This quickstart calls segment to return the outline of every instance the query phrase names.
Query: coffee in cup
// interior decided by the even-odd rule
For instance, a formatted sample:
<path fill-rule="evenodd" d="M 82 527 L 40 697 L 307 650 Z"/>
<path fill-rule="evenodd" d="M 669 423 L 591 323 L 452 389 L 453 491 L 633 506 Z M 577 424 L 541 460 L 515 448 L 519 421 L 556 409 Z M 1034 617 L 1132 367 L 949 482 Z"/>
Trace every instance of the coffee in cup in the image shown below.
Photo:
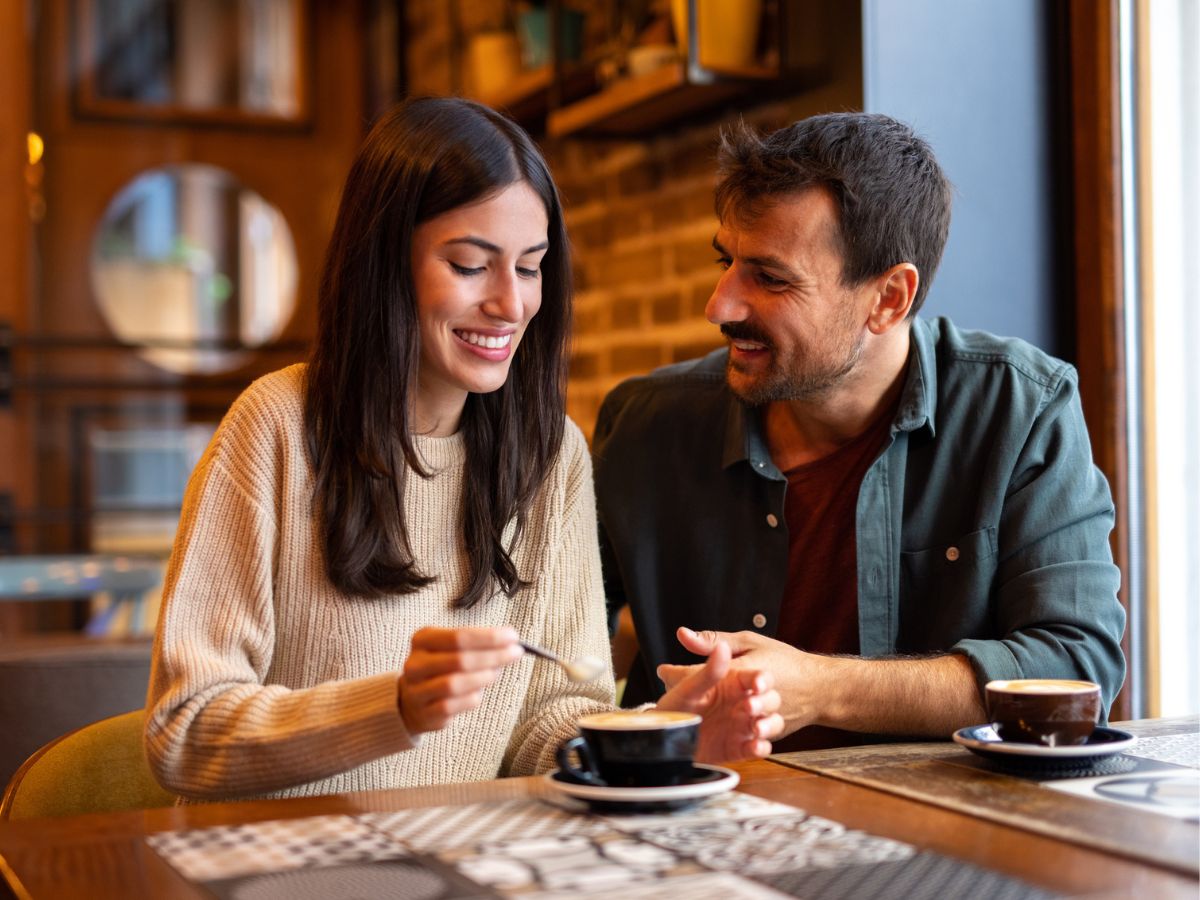
<path fill-rule="evenodd" d="M 701 719 L 697 714 L 673 711 L 650 709 L 606 712 L 585 716 L 578 721 L 579 735 L 565 742 L 558 751 L 558 761 L 563 778 L 580 784 L 615 787 L 649 787 L 678 785 L 691 775 Z M 579 766 L 572 763 L 571 750 L 578 756 Z"/>
<path fill-rule="evenodd" d="M 1101 709 L 1100 687 L 1089 681 L 1051 679 L 993 680 L 985 685 L 986 705 L 992 726 L 1002 740 L 1053 747 L 1084 744 L 1091 735 L 1097 723 Z"/>

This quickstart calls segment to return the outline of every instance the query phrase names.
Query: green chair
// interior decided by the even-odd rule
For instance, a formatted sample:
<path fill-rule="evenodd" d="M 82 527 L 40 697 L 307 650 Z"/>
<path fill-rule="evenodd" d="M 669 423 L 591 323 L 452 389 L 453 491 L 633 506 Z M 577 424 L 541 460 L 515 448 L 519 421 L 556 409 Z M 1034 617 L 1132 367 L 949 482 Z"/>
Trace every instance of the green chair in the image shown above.
<path fill-rule="evenodd" d="M 142 744 L 144 709 L 138 709 L 89 724 L 50 741 L 28 758 L 13 775 L 0 802 L 0 819 L 22 819 L 152 808 L 173 805 L 175 797 L 157 783 L 150 770 Z"/>

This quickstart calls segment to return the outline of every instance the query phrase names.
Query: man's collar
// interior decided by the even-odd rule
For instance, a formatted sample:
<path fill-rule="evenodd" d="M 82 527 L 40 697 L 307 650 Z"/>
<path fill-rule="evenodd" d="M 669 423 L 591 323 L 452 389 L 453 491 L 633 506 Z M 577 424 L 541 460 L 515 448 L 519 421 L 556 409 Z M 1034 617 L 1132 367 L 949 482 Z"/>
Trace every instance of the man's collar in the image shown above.
<path fill-rule="evenodd" d="M 933 326 L 918 317 L 913 320 L 910 329 L 910 349 L 905 380 L 893 424 L 894 430 L 910 432 L 926 426 L 931 436 L 935 435 L 935 424 L 937 399 L 937 372 L 935 356 Z"/>
<path fill-rule="evenodd" d="M 724 437 L 721 463 L 723 468 L 727 468 L 736 463 L 748 458 L 751 432 L 758 438 L 762 430 L 750 421 L 756 417 L 755 412 L 744 404 L 730 392 L 727 383 L 724 388 L 728 396 L 727 413 L 724 428 Z"/>
<path fill-rule="evenodd" d="M 749 462 L 756 470 L 764 474 L 777 475 L 778 471 L 771 459 L 767 446 L 762 421 L 761 409 L 747 406 L 730 393 L 726 420 L 722 459 L 722 467 L 727 468 L 744 460 Z"/>
<path fill-rule="evenodd" d="M 926 426 L 931 436 L 935 435 L 935 423 L 937 387 L 933 327 L 917 316 L 910 326 L 910 347 L 905 380 L 893 424 L 894 430 L 909 432 Z M 730 394 L 723 441 L 722 468 L 745 460 L 765 474 L 777 472 L 767 448 L 760 409 L 748 407 Z"/>

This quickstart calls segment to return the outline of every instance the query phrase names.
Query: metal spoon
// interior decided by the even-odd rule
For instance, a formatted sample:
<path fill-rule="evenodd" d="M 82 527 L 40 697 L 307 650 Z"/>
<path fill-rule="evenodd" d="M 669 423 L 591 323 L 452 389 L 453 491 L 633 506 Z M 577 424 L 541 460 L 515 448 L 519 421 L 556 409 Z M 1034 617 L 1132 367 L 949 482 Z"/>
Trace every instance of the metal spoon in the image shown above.
<path fill-rule="evenodd" d="M 596 657 L 586 655 L 574 661 L 567 661 L 550 651 L 524 641 L 520 641 L 520 646 L 530 653 L 556 663 L 562 667 L 569 678 L 576 682 L 584 682 L 592 680 L 600 676 L 606 669 L 605 663 Z"/>

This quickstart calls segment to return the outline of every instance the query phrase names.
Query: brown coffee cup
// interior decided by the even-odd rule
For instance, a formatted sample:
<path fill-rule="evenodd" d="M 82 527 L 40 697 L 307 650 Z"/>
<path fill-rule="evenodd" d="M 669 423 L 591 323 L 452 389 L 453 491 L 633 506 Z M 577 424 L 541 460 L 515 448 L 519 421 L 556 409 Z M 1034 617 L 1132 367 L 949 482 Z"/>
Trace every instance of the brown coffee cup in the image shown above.
<path fill-rule="evenodd" d="M 1102 700 L 1099 685 L 1086 681 L 1051 679 L 994 680 L 985 685 L 986 705 L 992 726 L 1002 740 L 1053 747 L 1084 744 L 1091 735 L 1099 718 Z"/>

